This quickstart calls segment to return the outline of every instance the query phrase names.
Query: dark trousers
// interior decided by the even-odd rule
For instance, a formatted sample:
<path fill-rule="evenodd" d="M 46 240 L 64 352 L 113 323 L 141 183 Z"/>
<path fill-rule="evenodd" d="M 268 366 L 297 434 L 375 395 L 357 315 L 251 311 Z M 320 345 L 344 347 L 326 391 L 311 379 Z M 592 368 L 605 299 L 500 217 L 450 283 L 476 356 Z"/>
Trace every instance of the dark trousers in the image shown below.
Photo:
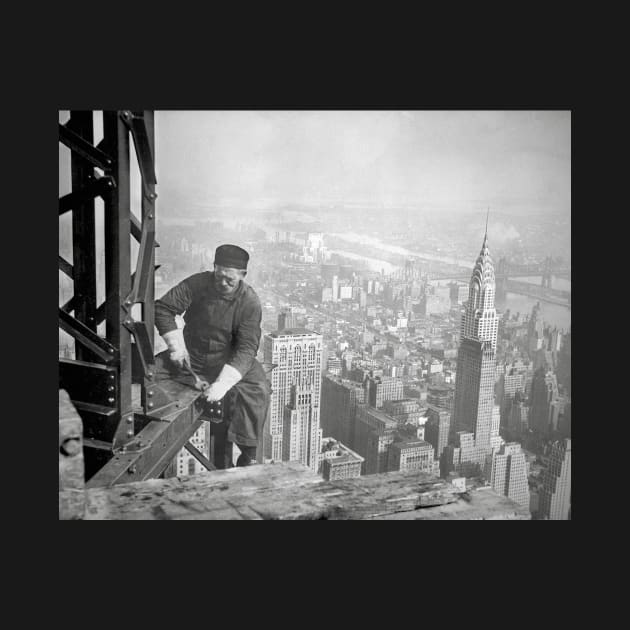
<path fill-rule="evenodd" d="M 224 417 L 222 422 L 210 422 L 211 432 L 215 445 L 213 450 L 214 462 L 217 468 L 232 467 L 232 443 L 236 443 L 241 453 L 237 462 L 238 466 L 255 463 L 257 447 L 262 436 L 262 432 L 269 408 L 271 388 L 261 364 L 255 359 L 251 367 L 241 380 L 228 391 L 223 400 Z M 168 358 L 168 350 L 156 355 L 156 371 L 158 378 L 167 377 L 194 386 L 194 380 L 187 372 L 179 369 Z M 217 378 L 224 364 L 211 364 L 208 360 L 207 356 L 189 349 L 192 369 L 202 378 L 211 383 Z"/>

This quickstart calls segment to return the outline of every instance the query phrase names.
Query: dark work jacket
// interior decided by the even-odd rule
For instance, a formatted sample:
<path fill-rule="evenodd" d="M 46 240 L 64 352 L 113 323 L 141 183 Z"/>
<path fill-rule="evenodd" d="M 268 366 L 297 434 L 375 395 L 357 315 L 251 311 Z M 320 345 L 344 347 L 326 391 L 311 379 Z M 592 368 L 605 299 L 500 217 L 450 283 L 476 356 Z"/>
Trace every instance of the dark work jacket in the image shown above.
<path fill-rule="evenodd" d="M 175 315 L 184 314 L 184 339 L 190 354 L 203 355 L 208 366 L 222 367 L 226 363 L 237 369 L 243 377 L 248 372 L 254 362 L 260 344 L 262 311 L 260 301 L 256 293 L 249 285 L 242 281 L 236 291 L 228 296 L 223 296 L 214 289 L 214 272 L 207 271 L 195 274 L 187 278 L 171 289 L 161 298 L 155 301 L 155 324 L 160 335 L 176 329 Z"/>

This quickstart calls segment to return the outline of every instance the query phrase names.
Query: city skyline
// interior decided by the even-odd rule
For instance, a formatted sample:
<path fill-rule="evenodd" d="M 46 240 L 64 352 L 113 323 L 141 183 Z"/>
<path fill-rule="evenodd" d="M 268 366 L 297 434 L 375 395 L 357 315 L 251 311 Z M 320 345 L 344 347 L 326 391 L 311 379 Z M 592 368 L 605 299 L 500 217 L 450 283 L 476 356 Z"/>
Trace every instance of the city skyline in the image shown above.
<path fill-rule="evenodd" d="M 246 250 L 248 263 L 244 282 L 254 290 L 259 344 L 254 351 L 272 391 L 268 414 L 261 424 L 254 464 L 299 463 L 326 480 L 412 472 L 446 480 L 466 493 L 484 487 L 528 510 L 533 519 L 570 520 L 571 359 L 570 112 L 289 111 L 159 112 L 155 112 L 156 201 L 150 215 L 140 214 L 141 181 L 135 154 L 136 138 L 129 145 L 132 168 L 129 199 L 97 195 L 93 207 L 96 241 L 87 254 L 81 254 L 77 213 L 61 212 L 59 235 L 59 356 L 65 366 L 84 356 L 68 322 L 78 319 L 103 339 L 112 333 L 111 322 L 101 321 L 112 289 L 112 266 L 102 233 L 107 212 L 121 212 L 119 228 L 131 244 L 121 243 L 121 260 L 138 274 L 147 231 L 155 228 L 155 257 L 141 268 L 147 282 L 156 281 L 149 303 L 191 276 L 210 278 L 217 246 L 228 242 Z M 170 466 L 179 476 L 211 468 L 215 454 L 200 430 Z M 126 300 L 124 334 L 138 339 L 130 324 L 148 315 L 135 294 Z M 95 281 L 94 307 L 100 319 L 80 320 L 81 289 Z M 69 150 L 60 144 L 60 195 L 71 193 Z M 147 327 L 154 355 L 167 347 L 157 331 Z M 76 280 L 88 255 L 94 263 L 90 279 Z M 128 112 L 112 113 L 105 118 L 119 125 Z M 95 144 L 99 142 L 99 112 L 93 113 Z M 144 400 L 136 391 L 131 403 L 136 414 Z M 148 392 L 148 409 L 161 401 Z M 126 428 L 126 436 L 134 439 L 135 426 Z M 88 172 L 88 187 L 99 172 Z"/>

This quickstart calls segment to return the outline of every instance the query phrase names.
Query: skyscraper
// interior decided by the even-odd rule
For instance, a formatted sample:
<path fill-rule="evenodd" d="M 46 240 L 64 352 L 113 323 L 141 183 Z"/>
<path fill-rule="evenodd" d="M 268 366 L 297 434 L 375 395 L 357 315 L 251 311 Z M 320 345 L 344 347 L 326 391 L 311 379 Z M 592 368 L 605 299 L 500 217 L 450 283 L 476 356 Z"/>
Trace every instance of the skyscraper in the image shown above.
<path fill-rule="evenodd" d="M 314 388 L 308 385 L 292 385 L 290 403 L 286 405 L 283 412 L 282 461 L 297 461 L 317 472 L 319 464 L 320 445 L 322 438 L 322 433 L 318 420 L 318 410 L 314 405 Z"/>
<path fill-rule="evenodd" d="M 550 431 L 553 413 L 556 407 L 555 403 L 558 399 L 559 393 L 556 376 L 553 371 L 540 366 L 534 373 L 531 389 L 530 400 L 530 428 L 542 435 L 546 434 Z"/>
<path fill-rule="evenodd" d="M 395 400 L 402 399 L 404 394 L 404 386 L 401 378 L 382 376 L 371 375 L 365 382 L 366 390 L 366 400 L 373 408 L 381 408 L 385 400 Z"/>
<path fill-rule="evenodd" d="M 463 431 L 471 433 L 474 439 L 474 447 L 470 455 L 475 463 L 482 467 L 492 448 L 495 362 L 498 326 L 498 318 L 494 303 L 495 289 L 494 266 L 489 252 L 486 232 L 482 246 L 474 268 L 469 286 L 468 300 L 465 304 L 461 325 L 461 342 L 458 353 L 456 382 L 452 422 L 452 429 L 454 433 Z"/>
<path fill-rule="evenodd" d="M 425 436 L 427 441 L 434 447 L 434 455 L 436 460 L 440 459 L 443 451 L 448 443 L 451 416 L 450 412 L 437 406 L 429 405 L 428 410 L 428 420 L 426 424 Z"/>
<path fill-rule="evenodd" d="M 528 507 L 530 500 L 528 484 L 528 466 L 520 444 L 516 442 L 510 442 L 504 444 L 486 457 L 485 476 L 495 492 L 502 494 L 523 506 Z"/>
<path fill-rule="evenodd" d="M 272 390 L 269 419 L 263 431 L 263 455 L 265 460 L 283 461 L 286 452 L 283 448 L 283 433 L 286 406 L 291 404 L 291 388 L 296 385 L 302 396 L 309 395 L 310 419 L 309 439 L 317 441 L 319 433 L 319 425 L 323 339 L 322 335 L 305 330 L 293 328 L 270 333 L 264 336 L 263 350 L 265 362 L 277 365 L 271 375 Z M 311 444 L 308 448 L 319 453 L 319 445 Z M 300 398 L 296 407 L 300 407 Z"/>
<path fill-rule="evenodd" d="M 357 403 L 364 403 L 365 391 L 361 384 L 346 379 L 325 375 L 322 381 L 321 408 L 320 422 L 324 435 L 332 437 L 353 448 L 355 441 L 355 419 Z"/>
<path fill-rule="evenodd" d="M 543 485 L 540 493 L 539 514 L 542 519 L 557 520 L 569 520 L 571 504 L 571 438 L 566 438 L 552 443 L 548 466 L 543 475 Z"/>

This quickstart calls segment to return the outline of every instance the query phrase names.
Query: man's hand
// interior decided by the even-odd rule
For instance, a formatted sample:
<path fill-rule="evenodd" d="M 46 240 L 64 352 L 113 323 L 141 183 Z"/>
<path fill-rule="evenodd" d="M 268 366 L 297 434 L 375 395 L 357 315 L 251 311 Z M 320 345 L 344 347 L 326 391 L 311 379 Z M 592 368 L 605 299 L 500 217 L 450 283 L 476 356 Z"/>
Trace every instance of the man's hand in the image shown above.
<path fill-rule="evenodd" d="M 207 401 L 212 402 L 221 400 L 229 390 L 243 378 L 239 371 L 226 363 L 222 369 L 216 380 L 205 390 L 204 394 Z"/>
<path fill-rule="evenodd" d="M 178 367 L 183 368 L 185 363 L 186 364 L 190 365 L 190 358 L 183 337 L 183 330 L 179 328 L 175 330 L 167 332 L 162 336 L 167 345 L 170 352 L 169 357 Z"/>
<path fill-rule="evenodd" d="M 214 381 L 204 392 L 204 396 L 208 402 L 213 402 L 221 400 L 225 395 L 229 389 L 227 384 Z"/>

